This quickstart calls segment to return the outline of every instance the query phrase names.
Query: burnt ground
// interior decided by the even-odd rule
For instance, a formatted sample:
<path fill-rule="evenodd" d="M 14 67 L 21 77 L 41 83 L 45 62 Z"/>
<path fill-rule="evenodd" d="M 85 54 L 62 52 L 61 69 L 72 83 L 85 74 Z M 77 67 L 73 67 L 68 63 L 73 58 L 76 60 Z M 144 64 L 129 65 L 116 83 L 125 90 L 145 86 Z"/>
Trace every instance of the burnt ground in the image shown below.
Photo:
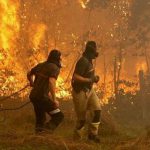
<path fill-rule="evenodd" d="M 61 106 L 63 111 L 65 115 L 65 120 L 53 134 L 45 133 L 41 135 L 34 135 L 34 114 L 32 105 L 30 104 L 22 109 L 15 111 L 9 111 L 0 114 L 0 120 L 2 121 L 0 124 L 0 149 L 5 150 L 83 150 L 111 150 L 109 149 L 118 150 L 150 150 L 150 133 L 148 128 L 144 128 L 138 124 L 133 126 L 130 124 L 123 125 L 115 120 L 115 118 L 108 114 L 106 110 L 103 113 L 102 122 L 100 126 L 100 130 L 99 132 L 101 140 L 101 144 L 97 144 L 87 141 L 86 137 L 81 141 L 77 141 L 73 140 L 73 128 L 76 120 L 72 104 L 72 101 L 61 101 Z M 11 100 L 8 102 L 3 103 L 4 107 L 14 107 L 19 105 L 23 103 L 18 100 Z"/>

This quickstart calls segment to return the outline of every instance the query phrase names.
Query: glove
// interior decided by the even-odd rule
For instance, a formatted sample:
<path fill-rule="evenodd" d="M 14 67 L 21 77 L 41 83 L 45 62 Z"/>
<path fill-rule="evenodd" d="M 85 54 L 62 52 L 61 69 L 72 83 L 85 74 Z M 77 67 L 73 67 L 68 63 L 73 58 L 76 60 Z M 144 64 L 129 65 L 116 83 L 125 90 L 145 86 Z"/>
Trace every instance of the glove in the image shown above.
<path fill-rule="evenodd" d="M 93 77 L 91 78 L 93 79 L 91 79 L 93 83 L 98 83 L 100 79 L 101 78 L 97 75 Z"/>

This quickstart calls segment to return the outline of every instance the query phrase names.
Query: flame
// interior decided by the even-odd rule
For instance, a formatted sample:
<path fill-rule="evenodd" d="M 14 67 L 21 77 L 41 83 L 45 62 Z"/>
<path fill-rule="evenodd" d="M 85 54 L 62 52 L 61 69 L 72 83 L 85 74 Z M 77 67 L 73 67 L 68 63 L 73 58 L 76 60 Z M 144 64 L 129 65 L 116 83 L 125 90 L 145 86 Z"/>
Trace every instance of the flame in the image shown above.
<path fill-rule="evenodd" d="M 17 38 L 20 26 L 19 23 L 17 16 L 17 12 L 19 7 L 19 3 L 15 0 L 0 0 L 0 21 L 1 19 L 0 26 L 1 30 L 0 31 L 0 49 L 3 49 L 1 50 L 0 51 L 0 59 L 2 60 L 7 59 L 3 65 L 9 65 L 10 61 L 14 60 L 13 59 L 12 56 L 14 52 L 12 49 L 15 47 L 15 39 Z"/>
<path fill-rule="evenodd" d="M 132 80 L 129 80 L 129 82 L 132 82 L 133 84 L 132 86 L 127 86 L 125 84 L 121 84 L 119 85 L 119 89 L 123 89 L 123 91 L 125 95 L 126 93 L 131 93 L 132 95 L 136 95 L 136 92 L 139 90 L 139 86 L 138 83 L 136 83 L 136 81 L 133 82 Z M 137 82 L 138 82 L 138 81 Z"/>
<path fill-rule="evenodd" d="M 0 3 L 0 7 L 1 11 L 0 9 L 1 14 L 0 19 L 1 20 L 0 25 L 1 30 L 0 31 L 0 43 L 1 48 L 7 49 L 12 48 L 13 40 L 14 39 L 16 34 L 19 30 L 19 24 L 17 20 L 17 15 L 18 5 L 19 7 L 18 3 L 14 2 L 14 0 L 1 0 Z"/>
<path fill-rule="evenodd" d="M 115 96 L 114 93 L 113 89 L 112 84 L 109 80 L 106 84 L 106 86 L 104 90 L 103 87 L 99 89 L 103 89 L 104 94 L 103 95 L 101 102 L 103 104 L 107 104 L 108 103 L 110 98 Z"/>
<path fill-rule="evenodd" d="M 63 97 L 67 98 L 65 97 L 69 98 L 71 95 L 67 89 L 67 86 L 66 86 L 63 78 L 59 76 L 57 80 L 56 85 L 57 90 L 56 93 L 56 97 L 61 98 L 65 98 Z"/>
<path fill-rule="evenodd" d="M 35 49 L 39 48 L 39 46 L 41 42 L 44 38 L 46 29 L 47 29 L 46 25 L 42 24 L 37 24 L 39 25 L 36 24 L 32 25 L 31 29 L 34 29 L 31 37 L 33 38 L 31 39 L 33 44 L 33 46 Z"/>
<path fill-rule="evenodd" d="M 8 95 L 11 93 L 20 89 L 26 81 L 26 79 L 25 81 L 26 75 L 23 71 L 23 70 L 22 66 L 18 63 L 16 63 L 15 49 L 16 44 L 16 40 L 19 34 L 20 26 L 19 19 L 18 21 L 19 0 L 0 0 L 0 21 L 1 19 L 0 26 L 1 30 L 0 31 L 0 71 L 0 92 L 4 95 Z M 27 33 L 30 39 L 29 38 L 29 44 L 30 42 L 32 48 L 36 51 L 35 55 L 38 59 L 40 61 L 44 59 L 45 59 L 43 53 L 38 51 L 39 46 L 42 45 L 45 38 L 45 33 L 47 29 L 47 26 L 43 23 L 32 23 L 28 32 Z M 69 87 L 65 82 L 63 76 L 60 76 L 57 81 L 57 85 L 56 96 L 59 98 L 69 98 L 70 96 Z M 109 98 L 114 96 L 113 82 L 113 78 L 112 77 L 108 77 L 105 89 L 105 93 L 103 95 L 103 99 L 104 103 L 108 102 Z M 145 62 L 139 62 L 136 66 L 137 74 L 140 69 L 147 71 L 147 67 Z M 128 87 L 121 83 L 120 88 L 124 88 L 124 92 L 132 91 L 135 92 L 136 90 L 136 86 L 130 87 Z M 90 0 L 78 0 L 80 4 L 83 9 L 86 9 L 88 4 Z M 75 40 L 79 38 L 76 38 L 72 33 L 72 36 Z M 50 45 L 54 42 L 49 41 L 49 45 Z M 31 57 L 31 62 L 33 62 L 33 57 Z M 100 86 L 98 90 L 102 90 Z M 113 34 L 110 35 L 113 36 Z"/>
<path fill-rule="evenodd" d="M 0 61 L 4 60 L 4 57 L 2 53 L 0 53 Z"/>
<path fill-rule="evenodd" d="M 140 61 L 142 62 L 137 62 L 136 67 L 136 72 L 138 76 L 140 70 L 143 70 L 145 73 L 147 70 L 147 65 L 145 61 Z"/>
<path fill-rule="evenodd" d="M 2 96 L 4 95 L 8 95 L 15 91 L 19 89 L 23 84 L 24 83 L 22 74 L 24 73 L 19 63 L 16 63 L 15 49 L 16 44 L 16 40 L 19 34 L 20 26 L 17 13 L 18 13 L 19 5 L 19 1 L 17 0 L 0 0 L 0 30 L 1 28 L 0 33 L 0 67 L 0 91 Z M 15 78 L 15 75 L 19 75 L 17 76 Z M 22 84 L 17 84 L 20 83 Z"/>
<path fill-rule="evenodd" d="M 88 5 L 89 0 L 86 0 L 82 1 L 84 0 L 79 0 L 79 2 L 82 8 L 85 9 L 87 8 L 87 3 Z"/>

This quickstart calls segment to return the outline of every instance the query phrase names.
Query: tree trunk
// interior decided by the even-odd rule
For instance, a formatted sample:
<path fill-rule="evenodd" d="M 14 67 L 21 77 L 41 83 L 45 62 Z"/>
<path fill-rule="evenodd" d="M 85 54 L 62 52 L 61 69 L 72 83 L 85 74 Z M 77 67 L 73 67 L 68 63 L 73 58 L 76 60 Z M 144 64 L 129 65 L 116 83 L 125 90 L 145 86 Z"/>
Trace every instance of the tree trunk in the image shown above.
<path fill-rule="evenodd" d="M 115 97 L 117 98 L 118 97 L 118 93 L 117 80 L 117 61 L 115 56 L 114 63 L 114 87 Z"/>
<path fill-rule="evenodd" d="M 147 72 L 150 73 L 149 61 L 147 60 L 149 59 L 148 56 L 147 51 L 145 46 L 144 53 L 147 66 Z"/>
<path fill-rule="evenodd" d="M 142 118 L 144 123 L 146 119 L 147 114 L 146 116 L 146 109 L 145 96 L 146 95 L 145 90 L 145 84 L 144 75 L 144 71 L 142 70 L 139 71 L 139 75 L 140 89 L 140 96 L 141 100 L 142 112 Z"/>
<path fill-rule="evenodd" d="M 104 95 L 106 92 L 106 74 L 107 70 L 106 65 L 106 58 L 104 53 Z"/>

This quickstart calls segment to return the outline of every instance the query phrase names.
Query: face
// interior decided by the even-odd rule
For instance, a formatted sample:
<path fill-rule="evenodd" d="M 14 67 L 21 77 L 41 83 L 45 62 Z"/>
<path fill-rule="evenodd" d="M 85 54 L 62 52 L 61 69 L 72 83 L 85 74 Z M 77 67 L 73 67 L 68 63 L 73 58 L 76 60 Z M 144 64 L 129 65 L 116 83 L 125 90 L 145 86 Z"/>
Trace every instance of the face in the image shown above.
<path fill-rule="evenodd" d="M 95 58 L 97 58 L 99 56 L 99 52 L 96 52 L 95 54 Z"/>
<path fill-rule="evenodd" d="M 97 50 L 97 47 L 94 48 L 93 58 L 96 59 L 98 57 L 99 53 Z"/>

